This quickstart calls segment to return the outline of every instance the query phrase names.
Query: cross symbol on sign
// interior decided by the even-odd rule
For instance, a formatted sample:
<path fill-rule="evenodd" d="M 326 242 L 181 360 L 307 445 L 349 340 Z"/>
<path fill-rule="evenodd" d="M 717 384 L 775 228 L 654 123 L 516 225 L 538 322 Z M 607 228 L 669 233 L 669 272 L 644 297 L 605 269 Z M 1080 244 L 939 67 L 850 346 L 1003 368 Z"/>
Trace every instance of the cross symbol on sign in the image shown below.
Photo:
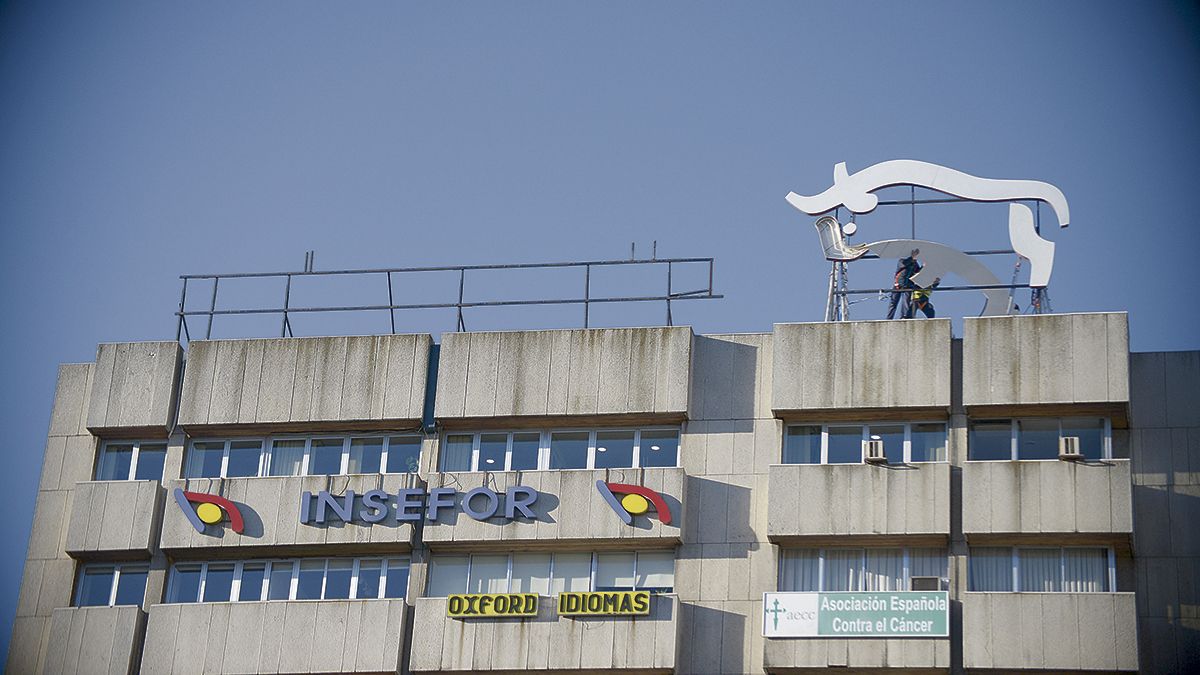
<path fill-rule="evenodd" d="M 778 615 L 786 611 L 780 607 L 779 599 L 775 598 L 773 608 L 766 609 L 764 610 L 766 613 L 773 614 L 774 624 L 774 629 L 778 629 Z"/>

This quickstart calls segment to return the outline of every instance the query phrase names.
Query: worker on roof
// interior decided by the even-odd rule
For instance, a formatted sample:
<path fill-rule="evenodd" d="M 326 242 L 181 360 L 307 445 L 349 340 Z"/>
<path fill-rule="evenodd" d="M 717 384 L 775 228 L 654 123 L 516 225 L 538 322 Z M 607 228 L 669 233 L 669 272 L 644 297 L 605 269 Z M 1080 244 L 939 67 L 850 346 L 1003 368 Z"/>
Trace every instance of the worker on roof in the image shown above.
<path fill-rule="evenodd" d="M 888 320 L 894 319 L 898 303 L 903 299 L 903 305 L 901 311 L 901 318 L 911 318 L 912 314 L 911 299 L 911 289 L 917 288 L 910 278 L 916 274 L 923 268 L 917 259 L 920 253 L 920 249 L 914 248 L 908 257 L 903 258 L 899 261 L 895 272 L 892 291 L 887 315 Z"/>
<path fill-rule="evenodd" d="M 931 285 L 925 288 L 918 288 L 912 291 L 912 302 L 911 306 L 907 308 L 908 314 L 902 318 L 914 318 L 916 311 L 921 311 L 928 318 L 936 318 L 935 308 L 930 301 L 931 292 L 940 284 L 940 277 L 935 279 Z"/>

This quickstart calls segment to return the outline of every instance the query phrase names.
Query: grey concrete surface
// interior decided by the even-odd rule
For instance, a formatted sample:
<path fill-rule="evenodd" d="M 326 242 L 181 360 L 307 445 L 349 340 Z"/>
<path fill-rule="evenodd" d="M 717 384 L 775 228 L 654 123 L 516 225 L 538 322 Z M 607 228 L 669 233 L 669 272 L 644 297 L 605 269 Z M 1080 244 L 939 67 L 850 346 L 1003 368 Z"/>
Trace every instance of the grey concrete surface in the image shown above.
<path fill-rule="evenodd" d="M 440 355 L 435 412 L 438 419 L 626 415 L 660 416 L 680 419 L 687 413 L 693 333 L 689 327 L 655 328 L 457 333 L 444 334 Z"/>
<path fill-rule="evenodd" d="M 162 510 L 163 489 L 158 481 L 86 481 L 76 483 L 64 551 L 80 558 L 93 553 L 138 553 L 147 556 L 157 547 L 160 527 L 158 520 Z"/>
<path fill-rule="evenodd" d="M 156 430 L 164 436 L 173 419 L 182 352 L 178 342 L 113 343 L 99 345 L 87 413 L 87 427 L 101 436 L 105 430 L 121 430 L 127 433 L 137 429 Z"/>
<path fill-rule="evenodd" d="M 768 672 L 786 673 L 802 669 L 838 668 L 840 673 L 845 669 L 861 669 L 871 672 L 881 668 L 889 671 L 917 669 L 935 672 L 950 672 L 950 638 L 862 639 L 764 639 L 764 666 Z"/>
<path fill-rule="evenodd" d="M 486 486 L 502 494 L 509 486 L 524 485 L 543 493 L 531 508 L 538 520 L 521 518 L 510 521 L 499 518 L 483 521 L 474 520 L 457 509 L 441 511 L 438 520 L 425 523 L 422 534 L 425 543 L 436 550 L 441 545 L 495 544 L 499 542 L 550 543 L 557 541 L 568 543 L 588 542 L 600 547 L 668 547 L 679 543 L 686 519 L 684 501 L 686 478 L 682 468 L 631 469 L 473 473 L 438 473 L 425 476 L 429 487 L 452 487 L 460 491 L 459 498 L 473 487 Z M 602 498 L 595 484 L 597 480 L 645 486 L 659 492 L 672 510 L 672 524 L 666 525 L 651 514 L 636 517 L 632 527 L 625 525 Z"/>
<path fill-rule="evenodd" d="M 184 428 L 241 424 L 271 424 L 317 422 L 414 421 L 422 418 L 431 335 L 412 335 L 197 341 L 190 343 L 180 406 L 179 422 Z"/>
<path fill-rule="evenodd" d="M 917 463 L 906 465 L 838 464 L 834 465 L 771 465 L 769 472 L 768 536 L 772 541 L 785 542 L 810 537 L 837 535 L 937 535 L 948 539 L 950 532 L 950 465 L 946 463 Z"/>
<path fill-rule="evenodd" d="M 678 599 L 670 594 L 652 597 L 650 615 L 645 617 L 597 617 L 586 619 L 558 617 L 555 597 L 541 597 L 538 617 L 524 620 L 472 621 L 446 617 L 446 598 L 418 598 L 415 602 L 413 626 L 415 637 L 410 658 L 412 672 L 569 671 L 581 672 L 608 669 L 626 669 L 650 673 L 671 673 L 676 668 L 676 649 L 687 648 L 679 643 L 680 612 Z"/>
<path fill-rule="evenodd" d="M 404 600 L 284 601 L 245 603 L 162 604 L 151 606 L 141 670 L 142 674 L 170 673 L 180 675 L 206 673 L 244 674 L 259 673 L 399 673 L 404 659 L 402 649 L 406 608 Z"/>
<path fill-rule="evenodd" d="M 964 638 L 964 667 L 968 669 L 1019 669 L 1125 671 L 1137 670 L 1137 627 L 1134 593 L 968 593 L 962 595 Z"/>
<path fill-rule="evenodd" d="M 1127 313 L 1115 313 L 1067 314 L 969 318 L 964 320 L 963 360 L 964 364 L 963 400 L 966 406 L 1096 403 L 1126 403 L 1130 399 Z"/>
<path fill-rule="evenodd" d="M 114 607 L 69 607 L 55 609 L 52 616 L 49 638 L 51 645 L 43 672 L 47 675 L 61 675 L 132 674 L 138 672 L 146 616 L 140 607 L 132 606 Z"/>
<path fill-rule="evenodd" d="M 951 322 L 945 319 L 916 321 L 870 321 L 835 323 L 776 324 L 774 328 L 773 388 L 772 407 L 776 413 L 784 415 L 823 410 L 829 411 L 870 408 L 929 408 L 948 409 L 950 402 L 950 354 Z"/>
<path fill-rule="evenodd" d="M 1009 534 L 1072 533 L 1105 535 L 1128 544 L 1133 528 L 1131 489 L 1131 466 L 1129 460 L 1111 460 L 1091 463 L 1050 461 L 967 461 L 962 466 L 963 530 L 969 542 L 973 535 Z"/>

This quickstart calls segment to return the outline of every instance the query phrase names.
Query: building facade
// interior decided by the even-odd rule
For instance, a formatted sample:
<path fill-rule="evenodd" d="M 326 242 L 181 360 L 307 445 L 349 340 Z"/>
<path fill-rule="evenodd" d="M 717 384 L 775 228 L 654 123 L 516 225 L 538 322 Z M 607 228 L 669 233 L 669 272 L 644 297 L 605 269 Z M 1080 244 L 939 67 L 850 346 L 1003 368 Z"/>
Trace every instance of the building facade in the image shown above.
<path fill-rule="evenodd" d="M 1130 353 L 1124 313 L 967 318 L 962 338 L 953 337 L 949 320 L 780 324 L 766 334 L 696 335 L 687 327 L 445 334 L 439 346 L 427 335 L 191 341 L 100 345 L 95 362 L 61 366 L 7 667 L 9 673 L 291 673 L 474 672 L 781 673 L 840 667 L 855 671 L 942 672 L 1021 670 L 1183 672 L 1200 664 L 1200 352 Z"/>

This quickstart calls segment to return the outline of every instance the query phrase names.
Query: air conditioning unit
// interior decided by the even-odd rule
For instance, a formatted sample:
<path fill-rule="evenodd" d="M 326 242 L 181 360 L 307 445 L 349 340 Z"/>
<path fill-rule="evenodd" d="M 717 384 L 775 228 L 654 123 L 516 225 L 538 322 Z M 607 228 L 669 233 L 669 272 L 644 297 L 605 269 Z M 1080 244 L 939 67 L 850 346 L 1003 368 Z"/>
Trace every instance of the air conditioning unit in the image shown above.
<path fill-rule="evenodd" d="M 1077 460 L 1082 460 L 1084 457 L 1080 449 L 1080 437 L 1069 436 L 1067 437 L 1060 437 L 1059 442 L 1059 459 L 1064 461 Z"/>
<path fill-rule="evenodd" d="M 864 442 L 864 456 L 866 462 L 879 464 L 886 463 L 887 459 L 885 455 L 883 441 L 881 440 L 868 440 Z"/>
<path fill-rule="evenodd" d="M 910 581 L 911 591 L 938 591 L 943 590 L 942 578 L 930 576 L 913 576 Z"/>

